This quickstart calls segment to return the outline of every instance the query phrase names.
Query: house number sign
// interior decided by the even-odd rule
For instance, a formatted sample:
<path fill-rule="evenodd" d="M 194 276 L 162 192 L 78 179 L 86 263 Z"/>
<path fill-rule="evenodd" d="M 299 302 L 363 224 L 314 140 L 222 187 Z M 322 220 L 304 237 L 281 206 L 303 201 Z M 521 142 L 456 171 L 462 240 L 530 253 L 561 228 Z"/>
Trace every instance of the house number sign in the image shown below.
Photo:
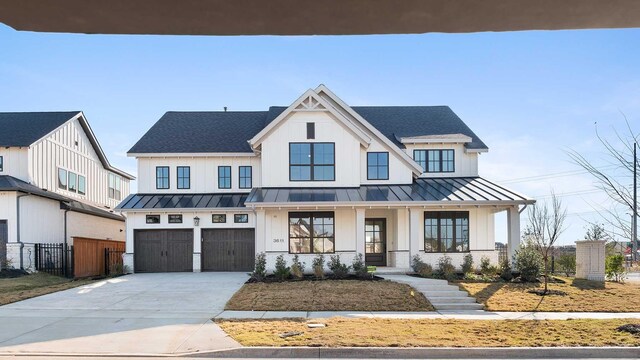
<path fill-rule="evenodd" d="M 283 243 L 285 242 L 284 239 L 280 238 L 274 238 L 273 241 L 273 243 Z"/>

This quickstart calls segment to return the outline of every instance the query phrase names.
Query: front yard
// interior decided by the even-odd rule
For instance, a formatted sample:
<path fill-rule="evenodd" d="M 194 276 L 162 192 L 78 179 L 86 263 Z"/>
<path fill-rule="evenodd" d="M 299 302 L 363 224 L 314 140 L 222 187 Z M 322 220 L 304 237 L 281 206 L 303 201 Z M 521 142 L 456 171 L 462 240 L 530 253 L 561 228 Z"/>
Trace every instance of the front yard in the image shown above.
<path fill-rule="evenodd" d="M 640 284 L 628 283 L 616 283 L 610 282 L 602 283 L 570 278 L 559 278 L 566 283 L 550 283 L 548 289 L 562 291 L 567 295 L 553 295 L 541 296 L 528 292 L 531 290 L 544 288 L 542 284 L 522 283 L 486 283 L 462 282 L 458 283 L 460 288 L 469 292 L 480 303 L 484 303 L 487 311 L 524 311 L 557 312 L 640 312 Z"/>
<path fill-rule="evenodd" d="M 616 330 L 619 326 L 631 323 L 637 323 L 639 319 L 629 320 L 622 319 L 610 320 L 551 320 L 547 321 L 525 320 L 419 320 L 330 318 L 313 320 L 255 320 L 217 321 L 223 330 L 244 346 L 305 346 L 328 347 L 513 347 L 530 346 L 534 347 L 549 346 L 640 346 L 640 335 L 634 335 Z M 307 322 L 327 324 L 325 328 L 307 328 Z M 300 335 L 282 338 L 280 335 L 289 332 L 300 332 Z"/>
<path fill-rule="evenodd" d="M 354 280 L 324 280 L 320 281 L 297 281 L 265 283 L 247 283 L 227 302 L 225 309 L 229 310 L 260 311 L 264 310 L 279 311 L 433 311 L 433 307 L 423 295 L 409 286 L 384 280 L 376 281 Z"/>
<path fill-rule="evenodd" d="M 91 282 L 91 280 L 73 280 L 62 277 L 50 275 L 45 273 L 36 273 L 33 274 L 10 278 L 0 278 L 0 305 L 3 305 L 63 290 L 83 285 Z"/>

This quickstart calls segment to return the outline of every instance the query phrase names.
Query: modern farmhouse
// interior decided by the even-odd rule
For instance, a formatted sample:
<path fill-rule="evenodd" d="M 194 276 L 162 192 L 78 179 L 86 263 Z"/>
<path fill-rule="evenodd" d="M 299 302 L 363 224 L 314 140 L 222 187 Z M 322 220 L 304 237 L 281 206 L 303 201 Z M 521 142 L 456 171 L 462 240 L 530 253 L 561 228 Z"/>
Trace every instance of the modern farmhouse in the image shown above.
<path fill-rule="evenodd" d="M 139 193 L 131 195 L 116 208 L 127 215 L 127 237 L 125 263 L 137 272 L 190 271 L 250 271 L 253 267 L 255 254 L 265 252 L 271 269 L 277 256 L 283 254 L 290 260 L 296 254 L 309 265 L 316 254 L 340 254 L 343 262 L 350 263 L 354 255 L 362 253 L 368 265 L 409 268 L 411 256 L 418 255 L 431 264 L 446 253 L 458 265 L 469 251 L 477 259 L 485 255 L 497 262 L 494 234 L 494 213 L 508 212 L 508 248 L 511 253 L 520 243 L 519 209 L 535 201 L 478 176 L 478 156 L 489 149 L 448 106 L 349 106 L 323 85 L 307 91 L 288 107 L 272 107 L 265 111 L 241 112 L 167 112 L 128 152 L 138 161 Z"/>
<path fill-rule="evenodd" d="M 33 270 L 35 266 L 34 243 L 72 243 L 72 237 L 84 237 L 96 239 L 124 240 L 125 221 L 121 215 L 113 213 L 113 208 L 129 194 L 129 183 L 134 177 L 110 165 L 83 113 L 75 110 L 74 112 L 10 112 L 0 113 L 0 265 L 28 270 Z"/>

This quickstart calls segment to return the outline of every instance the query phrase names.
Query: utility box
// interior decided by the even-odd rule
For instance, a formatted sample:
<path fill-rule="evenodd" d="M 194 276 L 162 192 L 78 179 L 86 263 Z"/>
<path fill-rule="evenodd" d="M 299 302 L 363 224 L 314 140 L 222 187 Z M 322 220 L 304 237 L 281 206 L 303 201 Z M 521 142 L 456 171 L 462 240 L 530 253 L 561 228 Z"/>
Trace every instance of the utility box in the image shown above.
<path fill-rule="evenodd" d="M 605 259 L 606 255 L 605 250 L 605 241 L 603 240 L 592 241 L 588 240 L 584 240 L 582 241 L 576 241 L 576 278 L 579 278 L 596 281 L 605 281 Z"/>

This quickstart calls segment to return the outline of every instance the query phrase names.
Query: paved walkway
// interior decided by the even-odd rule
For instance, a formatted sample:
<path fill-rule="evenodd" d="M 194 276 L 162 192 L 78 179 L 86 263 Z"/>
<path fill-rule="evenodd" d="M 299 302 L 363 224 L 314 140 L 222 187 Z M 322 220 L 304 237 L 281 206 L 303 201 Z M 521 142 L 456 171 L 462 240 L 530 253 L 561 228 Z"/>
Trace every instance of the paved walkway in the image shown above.
<path fill-rule="evenodd" d="M 7 305 L 0 307 L 0 355 L 15 354 L 63 354 L 72 352 L 77 355 L 86 354 L 152 355 L 185 353 L 226 349 L 238 347 L 238 343 L 226 335 L 211 319 L 222 311 L 226 302 L 248 279 L 245 273 L 165 273 L 161 274 L 135 274 L 107 280 Z"/>
<path fill-rule="evenodd" d="M 446 280 L 440 279 L 421 278 L 402 274 L 397 275 L 382 275 L 383 278 L 392 281 L 409 285 L 410 286 L 423 294 L 437 311 L 446 310 L 453 310 L 457 311 L 464 310 L 481 310 L 485 307 L 481 304 L 477 303 L 475 298 L 470 296 L 467 291 L 462 290 L 456 285 L 450 285 Z"/>

